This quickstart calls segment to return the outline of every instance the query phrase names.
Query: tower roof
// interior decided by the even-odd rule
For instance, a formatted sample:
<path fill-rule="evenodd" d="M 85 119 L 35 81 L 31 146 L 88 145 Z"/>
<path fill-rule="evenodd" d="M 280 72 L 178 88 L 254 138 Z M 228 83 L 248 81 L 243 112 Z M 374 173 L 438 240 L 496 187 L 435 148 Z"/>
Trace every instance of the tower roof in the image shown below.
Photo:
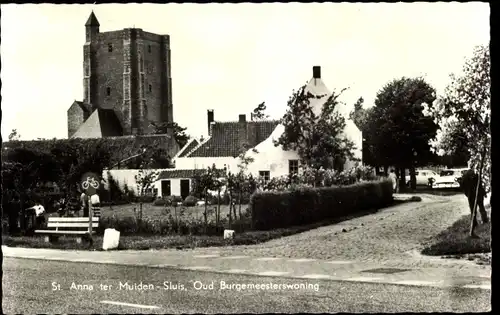
<path fill-rule="evenodd" d="M 100 26 L 100 25 L 93 11 L 92 11 L 85 25 L 86 26 Z"/>

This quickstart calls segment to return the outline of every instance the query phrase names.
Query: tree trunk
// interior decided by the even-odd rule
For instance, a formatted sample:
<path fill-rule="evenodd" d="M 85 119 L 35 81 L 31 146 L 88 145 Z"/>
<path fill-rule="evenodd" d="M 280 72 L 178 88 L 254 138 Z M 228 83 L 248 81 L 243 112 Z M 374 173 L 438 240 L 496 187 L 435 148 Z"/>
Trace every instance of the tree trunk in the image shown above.
<path fill-rule="evenodd" d="M 207 232 L 208 223 L 207 216 L 207 200 L 208 202 L 207 194 L 207 190 L 205 190 L 205 197 L 204 202 L 205 200 L 204 205 L 205 209 L 204 210 L 204 218 L 205 226 L 204 231 L 205 229 L 205 235 Z"/>
<path fill-rule="evenodd" d="M 218 197 L 217 201 L 218 201 L 216 213 L 216 223 L 217 227 L 219 225 L 220 217 L 220 189 L 218 189 Z"/>
<path fill-rule="evenodd" d="M 476 223 L 477 207 L 477 203 L 479 192 L 479 191 L 481 184 L 482 174 L 486 153 L 487 153 L 486 145 L 485 143 L 481 158 L 479 170 L 478 179 L 476 187 L 474 203 L 474 208 L 473 206 L 472 212 L 470 230 L 470 235 L 471 237 L 475 236 L 474 230 L 475 228 Z M 490 241 L 490 245 L 491 247 L 491 243 Z"/>
<path fill-rule="evenodd" d="M 410 169 L 410 185 L 412 190 L 415 190 L 416 188 L 416 171 L 414 166 L 413 165 Z"/>
<path fill-rule="evenodd" d="M 384 176 L 388 176 L 389 172 L 389 166 L 384 166 Z"/>
<path fill-rule="evenodd" d="M 231 229 L 232 223 L 232 204 L 233 202 L 232 193 L 230 190 L 229 195 L 229 227 L 227 228 Z"/>
<path fill-rule="evenodd" d="M 239 205 L 238 212 L 240 220 L 241 220 L 242 215 L 241 212 L 241 199 L 242 193 L 243 192 L 239 191 L 238 202 Z"/>
<path fill-rule="evenodd" d="M 235 222 L 237 220 L 236 207 L 236 199 L 233 205 L 232 204 L 234 218 Z"/>
<path fill-rule="evenodd" d="M 179 234 L 179 227 L 177 213 L 177 202 L 175 202 L 173 206 L 174 206 L 174 214 L 175 218 L 176 230 L 177 234 Z"/>
<path fill-rule="evenodd" d="M 405 191 L 407 187 L 406 188 L 406 183 L 405 168 L 400 168 L 399 184 L 399 188 L 400 192 L 404 192 Z"/>

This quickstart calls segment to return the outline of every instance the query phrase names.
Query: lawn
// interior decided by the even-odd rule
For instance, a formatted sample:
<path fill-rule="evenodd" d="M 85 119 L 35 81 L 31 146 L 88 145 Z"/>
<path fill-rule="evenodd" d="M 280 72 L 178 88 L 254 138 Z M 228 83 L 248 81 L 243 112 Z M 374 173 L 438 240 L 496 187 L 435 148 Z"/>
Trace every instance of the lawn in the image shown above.
<path fill-rule="evenodd" d="M 180 206 L 175 209 L 175 207 L 155 206 L 151 203 L 144 203 L 142 207 L 142 219 L 149 219 L 153 220 L 167 217 L 170 213 L 173 217 L 176 210 L 179 215 L 181 208 L 185 208 L 185 215 L 190 215 L 195 218 L 201 219 L 205 210 L 205 206 L 184 207 Z M 136 217 L 134 209 L 139 212 L 139 203 L 132 203 L 132 204 L 105 206 L 101 207 L 101 214 L 102 218 L 111 217 L 113 216 L 123 218 L 132 218 Z M 221 205 L 220 208 L 221 213 L 220 217 L 225 218 L 229 213 L 229 205 Z M 218 205 L 208 205 L 207 207 L 210 217 L 215 217 L 215 213 L 214 209 Z M 249 205 L 240 205 L 242 214 Z M 58 216 L 57 213 L 52 213 L 48 216 Z M 238 204 L 236 207 L 236 211 L 238 215 Z M 82 215 L 81 210 L 79 215 Z"/>
<path fill-rule="evenodd" d="M 303 232 L 323 226 L 333 224 L 379 211 L 376 209 L 366 211 L 352 215 L 301 226 L 297 226 L 266 231 L 248 231 L 236 234 L 233 240 L 224 240 L 222 235 L 215 235 L 211 236 L 203 235 L 165 235 L 161 236 L 149 235 L 145 236 L 139 235 L 125 235 L 120 237 L 119 250 L 132 249 L 138 250 L 153 249 L 167 249 L 171 248 L 184 249 L 203 247 L 239 245 L 249 245 L 261 243 L 274 239 Z M 14 247 L 46 248 L 61 249 L 84 250 L 102 250 L 102 241 L 103 237 L 100 235 L 93 236 L 93 244 L 91 245 L 85 243 L 77 244 L 74 239 L 70 238 L 61 237 L 57 243 L 45 243 L 43 237 L 39 236 L 4 236 L 2 238 L 2 244 Z M 120 206 L 113 209 L 128 209 L 128 208 Z"/>
<path fill-rule="evenodd" d="M 470 224 L 470 215 L 464 215 L 451 226 L 436 236 L 432 244 L 426 247 L 422 250 L 422 254 L 434 256 L 471 254 L 480 253 L 486 253 L 491 251 L 490 245 L 491 235 L 491 224 L 478 224 L 475 230 L 478 238 L 472 238 L 469 236 Z"/>

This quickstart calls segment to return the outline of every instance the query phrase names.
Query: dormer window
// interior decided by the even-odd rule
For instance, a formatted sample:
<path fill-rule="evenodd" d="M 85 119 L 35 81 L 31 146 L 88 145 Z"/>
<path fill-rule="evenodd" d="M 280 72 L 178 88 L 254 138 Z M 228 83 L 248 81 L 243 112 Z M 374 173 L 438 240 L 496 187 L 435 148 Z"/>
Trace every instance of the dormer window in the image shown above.
<path fill-rule="evenodd" d="M 112 52 L 113 51 L 113 47 L 111 43 L 109 43 L 108 46 L 108 52 Z"/>

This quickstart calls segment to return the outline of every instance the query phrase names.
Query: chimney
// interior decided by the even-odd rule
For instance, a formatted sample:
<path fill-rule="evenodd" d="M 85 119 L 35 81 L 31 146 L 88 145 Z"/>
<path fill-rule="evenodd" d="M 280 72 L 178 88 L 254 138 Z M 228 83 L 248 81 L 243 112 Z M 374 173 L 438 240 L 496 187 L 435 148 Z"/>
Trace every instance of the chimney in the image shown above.
<path fill-rule="evenodd" d="M 250 143 L 248 143 L 248 132 L 247 128 L 249 124 L 246 121 L 246 116 L 245 114 L 241 114 L 239 115 L 238 126 L 238 140 L 239 150 L 247 150 Z"/>
<path fill-rule="evenodd" d="M 208 133 L 210 137 L 211 129 L 211 125 L 214 121 L 214 110 L 207 110 L 207 117 Z"/>
<path fill-rule="evenodd" d="M 313 66 L 313 78 L 316 79 L 320 79 L 321 77 L 321 67 L 319 66 Z"/>

